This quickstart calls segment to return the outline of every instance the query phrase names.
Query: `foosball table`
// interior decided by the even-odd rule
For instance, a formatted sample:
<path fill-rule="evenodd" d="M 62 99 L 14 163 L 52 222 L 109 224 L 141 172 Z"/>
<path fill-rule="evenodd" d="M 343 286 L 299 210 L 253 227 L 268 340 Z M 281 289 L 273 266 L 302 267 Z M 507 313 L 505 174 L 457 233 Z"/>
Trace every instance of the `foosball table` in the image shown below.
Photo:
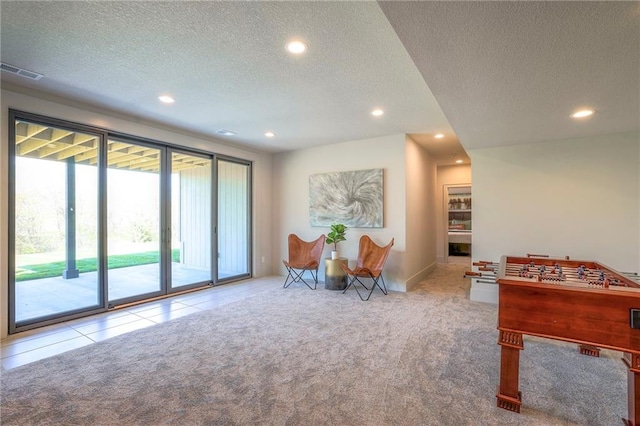
<path fill-rule="evenodd" d="M 599 357 L 600 347 L 623 352 L 622 360 L 628 368 L 628 418 L 622 420 L 628 426 L 640 426 L 640 283 L 631 278 L 597 262 L 571 260 L 567 257 L 556 259 L 540 255 L 530 255 L 526 257 L 503 256 L 499 264 L 488 263 L 479 265 L 482 271 L 493 271 L 499 287 L 498 327 L 501 352 L 500 380 L 497 392 L 497 407 L 520 413 L 522 398 L 519 389 L 519 358 L 523 345 L 523 334 L 577 343 L 581 354 Z M 472 275 L 483 277 L 491 274 L 481 273 Z"/>

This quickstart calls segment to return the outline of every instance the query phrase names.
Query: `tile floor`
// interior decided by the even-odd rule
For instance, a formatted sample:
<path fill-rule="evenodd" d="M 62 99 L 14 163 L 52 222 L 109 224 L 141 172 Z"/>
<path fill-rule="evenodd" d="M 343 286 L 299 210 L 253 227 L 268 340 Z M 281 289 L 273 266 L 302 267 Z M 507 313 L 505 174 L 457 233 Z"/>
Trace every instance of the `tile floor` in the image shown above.
<path fill-rule="evenodd" d="M 12 335 L 0 343 L 1 370 L 10 369 L 132 331 L 175 319 L 186 315 L 211 309 L 250 297 L 282 285 L 285 277 L 267 277 L 269 278 L 253 279 L 219 286 L 116 310 L 101 314 L 44 327 Z"/>

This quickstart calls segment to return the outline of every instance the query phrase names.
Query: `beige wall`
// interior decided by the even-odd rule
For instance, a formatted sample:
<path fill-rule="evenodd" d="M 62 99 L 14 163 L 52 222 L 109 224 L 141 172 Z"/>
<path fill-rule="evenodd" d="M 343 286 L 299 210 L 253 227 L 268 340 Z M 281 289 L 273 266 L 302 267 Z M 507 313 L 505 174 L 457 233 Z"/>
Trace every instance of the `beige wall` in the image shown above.
<path fill-rule="evenodd" d="M 410 137 L 406 137 L 406 148 L 406 176 L 407 210 L 406 231 L 407 247 L 404 267 L 407 278 L 406 285 L 408 291 L 437 267 L 436 250 L 436 237 L 437 233 L 436 218 L 436 205 L 434 201 L 436 194 L 436 167 L 435 163 L 426 150 L 416 143 Z"/>
<path fill-rule="evenodd" d="M 271 180 L 271 155 L 251 151 L 228 145 L 221 141 L 183 134 L 138 121 L 133 121 L 111 115 L 107 112 L 84 105 L 73 104 L 50 96 L 37 97 L 33 94 L 26 94 L 3 89 L 1 102 L 2 116 L 0 123 L 0 201 L 2 205 L 0 212 L 0 294 L 0 337 L 6 337 L 8 326 L 7 298 L 8 288 L 7 258 L 8 254 L 8 214 L 7 210 L 8 190 L 8 108 L 95 126 L 163 142 L 249 160 L 253 162 L 253 247 L 254 261 L 253 268 L 254 276 L 259 277 L 271 274 L 272 257 L 271 253 L 272 230 L 271 201 L 272 197 Z"/>
<path fill-rule="evenodd" d="M 447 236 L 448 228 L 448 199 L 445 201 L 447 194 L 445 189 L 447 185 L 471 185 L 473 194 L 473 189 L 471 173 L 471 165 L 465 164 L 460 165 L 446 166 L 439 166 L 437 169 L 437 184 L 435 202 L 437 209 L 436 221 L 437 227 L 437 237 L 436 242 L 438 262 L 445 263 L 448 251 L 448 240 Z M 475 218 L 472 215 L 472 226 Z"/>
<path fill-rule="evenodd" d="M 568 255 L 575 259 L 595 260 L 621 271 L 640 271 L 640 145 L 638 132 L 602 136 L 469 151 L 473 166 L 473 237 L 472 260 L 499 260 L 501 255 L 524 255 L 532 253 L 562 256 Z M 471 294 L 473 300 L 496 300 L 495 286 L 473 283 Z"/>
<path fill-rule="evenodd" d="M 385 244 L 395 237 L 395 243 L 385 268 L 385 281 L 390 288 L 397 290 L 404 290 L 407 277 L 404 270 L 405 254 L 407 247 L 405 232 L 406 224 L 406 177 L 405 134 L 342 143 L 276 154 L 273 161 L 273 270 L 285 275 L 285 270 L 281 260 L 288 258 L 287 237 L 288 233 L 294 233 L 306 240 L 311 240 L 329 232 L 328 228 L 310 226 L 309 217 L 309 176 L 313 174 L 333 172 L 382 168 L 384 183 L 384 228 L 349 228 L 346 235 L 347 241 L 340 243 L 339 249 L 341 256 L 348 257 L 353 265 L 357 257 L 359 237 L 367 233 L 377 244 Z M 319 268 L 320 280 L 324 280 L 324 264 Z M 325 246 L 324 258 L 330 256 L 330 247 Z"/>

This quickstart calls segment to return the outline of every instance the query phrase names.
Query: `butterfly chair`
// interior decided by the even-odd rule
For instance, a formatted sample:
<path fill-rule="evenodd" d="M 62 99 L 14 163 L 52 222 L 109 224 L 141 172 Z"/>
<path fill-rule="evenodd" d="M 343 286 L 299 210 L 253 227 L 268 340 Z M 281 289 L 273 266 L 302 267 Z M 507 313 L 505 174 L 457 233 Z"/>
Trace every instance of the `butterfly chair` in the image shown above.
<path fill-rule="evenodd" d="M 368 300 L 377 285 L 385 295 L 388 294 L 382 274 L 383 269 L 390 251 L 394 243 L 394 238 L 386 246 L 382 247 L 375 244 L 368 236 L 364 235 L 360 239 L 357 263 L 355 269 L 351 270 L 348 266 L 341 264 L 343 270 L 348 276 L 349 283 L 343 292 L 343 294 L 353 285 L 362 301 Z M 356 283 L 359 283 L 365 290 L 369 290 L 366 300 L 360 292 Z M 372 279 L 371 290 L 359 279 L 368 278 Z"/>
<path fill-rule="evenodd" d="M 283 288 L 287 288 L 292 282 L 302 282 L 307 285 L 310 289 L 316 289 L 318 280 L 318 270 L 325 243 L 325 236 L 324 234 L 314 241 L 308 242 L 304 241 L 294 234 L 288 235 L 288 245 L 289 261 L 282 260 L 288 272 Z M 312 277 L 314 281 L 313 287 L 305 280 L 303 276 L 306 271 L 310 271 Z"/>

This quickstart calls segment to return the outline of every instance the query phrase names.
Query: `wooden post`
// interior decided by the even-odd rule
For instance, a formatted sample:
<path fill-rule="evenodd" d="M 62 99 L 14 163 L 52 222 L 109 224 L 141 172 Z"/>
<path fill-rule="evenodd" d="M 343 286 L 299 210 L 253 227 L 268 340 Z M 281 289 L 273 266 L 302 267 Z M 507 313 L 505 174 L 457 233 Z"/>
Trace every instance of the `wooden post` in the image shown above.
<path fill-rule="evenodd" d="M 65 215 L 66 247 L 66 266 L 62 273 L 64 279 L 79 278 L 79 271 L 76 266 L 76 211 L 75 162 L 74 156 L 67 158 L 66 167 L 66 210 Z"/>

